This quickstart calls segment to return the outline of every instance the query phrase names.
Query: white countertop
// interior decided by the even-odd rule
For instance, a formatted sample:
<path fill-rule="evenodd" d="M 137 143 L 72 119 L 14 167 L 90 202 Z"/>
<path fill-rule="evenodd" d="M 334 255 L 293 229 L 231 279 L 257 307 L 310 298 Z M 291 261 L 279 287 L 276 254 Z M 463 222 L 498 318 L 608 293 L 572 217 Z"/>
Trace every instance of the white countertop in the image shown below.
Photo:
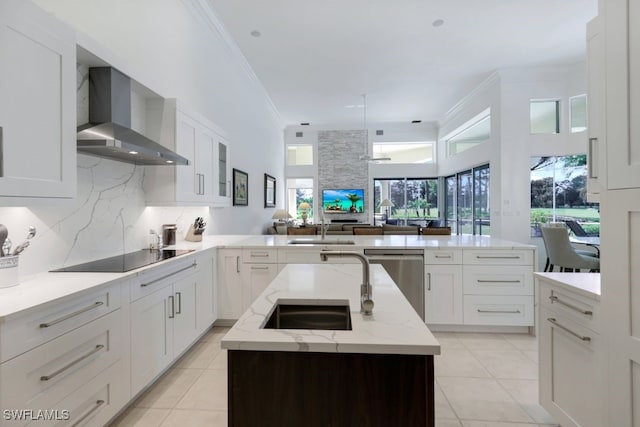
<path fill-rule="evenodd" d="M 589 298 L 600 300 L 601 290 L 600 273 L 578 273 L 551 272 L 547 273 L 533 273 L 539 279 L 560 286 Z"/>
<path fill-rule="evenodd" d="M 0 288 L 0 321 L 19 312 L 35 308 L 41 305 L 90 290 L 97 287 L 133 277 L 147 269 L 157 267 L 184 258 L 179 257 L 124 273 L 116 273 L 44 272 L 34 275 L 20 277 L 20 284 L 9 288 Z M 327 248 L 335 250 L 361 248 L 441 248 L 532 249 L 536 247 L 484 236 L 423 236 L 401 235 L 373 236 L 327 235 L 326 240 L 354 240 L 356 245 L 328 245 Z M 166 248 L 191 249 L 197 252 L 214 248 L 316 248 L 321 249 L 326 247 L 319 245 L 289 245 L 288 240 L 312 237 L 320 239 L 320 236 L 252 235 L 205 235 L 202 242 L 179 241 L 175 246 Z M 51 266 L 52 270 L 63 266 Z"/>
<path fill-rule="evenodd" d="M 362 281 L 362 268 L 360 264 L 327 264 L 314 265 L 304 264 L 286 266 L 282 271 L 241 317 L 222 340 L 222 348 L 237 350 L 284 351 L 395 354 L 418 354 L 429 355 L 440 354 L 440 345 L 380 264 L 371 266 L 371 280 L 373 288 L 373 300 L 375 304 L 371 317 L 360 314 L 360 285 Z M 290 330 L 262 329 L 263 325 L 279 300 L 323 300 L 349 300 L 352 323 L 352 331 L 316 330 Z"/>
<path fill-rule="evenodd" d="M 328 245 L 329 247 L 352 248 L 357 247 L 378 248 L 449 248 L 472 249 L 484 248 L 489 249 L 534 249 L 535 246 L 484 236 L 462 235 L 442 236 L 434 235 L 384 235 L 380 236 L 362 235 L 327 235 L 325 241 L 354 241 L 355 245 L 350 244 L 342 245 Z M 209 235 L 204 237 L 202 242 L 180 242 L 176 244 L 177 248 L 192 248 L 204 249 L 212 247 L 225 248 L 234 248 L 238 247 L 249 248 L 280 247 L 317 247 L 322 245 L 289 244 L 289 240 L 320 240 L 322 236 L 270 235 Z"/>

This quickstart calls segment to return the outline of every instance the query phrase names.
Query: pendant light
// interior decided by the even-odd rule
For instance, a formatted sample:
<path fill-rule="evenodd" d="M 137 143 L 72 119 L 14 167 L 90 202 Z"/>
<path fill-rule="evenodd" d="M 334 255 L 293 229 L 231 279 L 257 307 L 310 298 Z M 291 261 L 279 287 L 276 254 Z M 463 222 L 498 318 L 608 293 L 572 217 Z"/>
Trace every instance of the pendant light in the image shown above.
<path fill-rule="evenodd" d="M 365 131 L 365 143 L 364 141 L 365 146 L 364 155 L 360 156 L 359 160 L 364 160 L 368 162 L 388 161 L 392 159 L 389 157 L 383 157 L 375 158 L 369 155 L 368 151 L 369 147 L 368 135 L 367 122 L 367 111 L 366 94 L 362 94 L 363 100 L 363 127 Z"/>

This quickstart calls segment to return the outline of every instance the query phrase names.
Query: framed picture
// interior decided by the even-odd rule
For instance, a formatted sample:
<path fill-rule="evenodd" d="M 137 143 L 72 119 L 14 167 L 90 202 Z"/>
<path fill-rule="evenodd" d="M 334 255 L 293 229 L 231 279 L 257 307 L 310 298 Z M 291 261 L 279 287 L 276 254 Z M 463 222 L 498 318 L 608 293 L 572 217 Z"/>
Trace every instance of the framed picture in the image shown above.
<path fill-rule="evenodd" d="M 233 168 L 233 206 L 248 206 L 248 174 L 240 170 Z"/>
<path fill-rule="evenodd" d="M 264 207 L 267 208 L 276 207 L 276 179 L 273 177 L 265 173 L 264 176 Z"/>

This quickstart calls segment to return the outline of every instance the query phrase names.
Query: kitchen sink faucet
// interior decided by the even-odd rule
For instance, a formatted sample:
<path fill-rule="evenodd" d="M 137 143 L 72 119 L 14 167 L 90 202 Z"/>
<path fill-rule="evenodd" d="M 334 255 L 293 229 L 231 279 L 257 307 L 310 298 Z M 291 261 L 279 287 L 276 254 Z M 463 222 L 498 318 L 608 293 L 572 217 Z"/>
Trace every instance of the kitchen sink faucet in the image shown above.
<path fill-rule="evenodd" d="M 370 281 L 370 264 L 368 258 L 361 253 L 350 251 L 328 251 L 324 250 L 320 252 L 321 261 L 328 261 L 328 258 L 333 257 L 353 257 L 359 259 L 362 264 L 363 283 L 361 285 L 361 289 L 360 298 L 361 308 L 360 312 L 366 315 L 371 315 L 374 304 L 372 297 L 372 287 Z"/>

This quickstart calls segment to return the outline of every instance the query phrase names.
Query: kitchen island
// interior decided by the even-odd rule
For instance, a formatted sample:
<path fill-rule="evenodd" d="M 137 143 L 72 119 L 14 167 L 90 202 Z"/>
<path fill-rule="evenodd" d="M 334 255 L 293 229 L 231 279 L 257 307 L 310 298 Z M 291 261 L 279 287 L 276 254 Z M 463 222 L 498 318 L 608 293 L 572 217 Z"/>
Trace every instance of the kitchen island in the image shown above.
<path fill-rule="evenodd" d="M 434 387 L 433 356 L 440 353 L 440 345 L 382 267 L 378 265 L 371 266 L 371 281 L 375 306 L 371 317 L 360 314 L 360 285 L 362 281 L 362 266 L 350 264 L 288 265 L 258 297 L 222 340 L 222 347 L 228 349 L 229 365 L 229 426 L 270 426 L 411 425 L 434 426 Z M 352 330 L 271 329 L 264 328 L 277 305 L 285 303 L 308 304 L 348 304 Z"/>

